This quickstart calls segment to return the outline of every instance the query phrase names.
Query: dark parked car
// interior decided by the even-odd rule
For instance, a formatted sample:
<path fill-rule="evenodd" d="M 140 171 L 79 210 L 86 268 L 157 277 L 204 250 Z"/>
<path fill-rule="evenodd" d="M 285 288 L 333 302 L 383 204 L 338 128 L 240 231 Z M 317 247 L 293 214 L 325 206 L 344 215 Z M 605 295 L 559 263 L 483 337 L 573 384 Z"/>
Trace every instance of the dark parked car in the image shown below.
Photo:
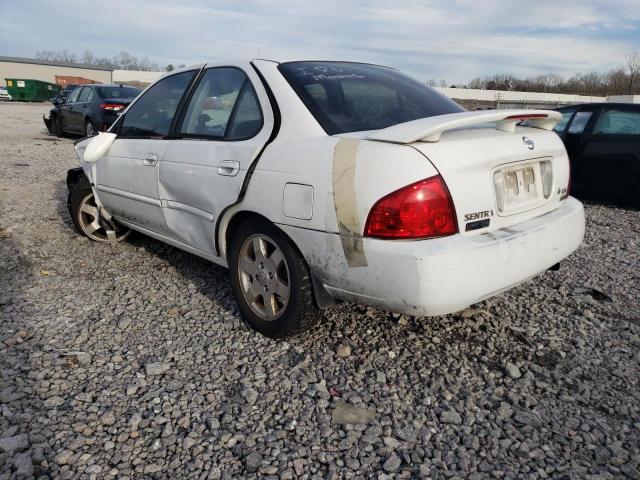
<path fill-rule="evenodd" d="M 568 106 L 556 109 L 563 114 L 563 118 L 554 129 L 562 138 L 570 159 L 572 172 L 571 193 L 580 198 L 640 206 L 640 105 L 628 103 L 597 103 Z"/>
<path fill-rule="evenodd" d="M 121 85 L 99 84 L 90 84 L 76 87 L 65 101 L 57 98 L 51 99 L 55 106 L 50 112 L 49 119 L 44 118 L 44 122 L 50 132 L 60 136 L 66 133 L 87 136 L 94 136 L 97 132 L 107 130 L 112 123 L 116 120 L 118 116 L 135 98 L 142 91 L 137 88 Z"/>

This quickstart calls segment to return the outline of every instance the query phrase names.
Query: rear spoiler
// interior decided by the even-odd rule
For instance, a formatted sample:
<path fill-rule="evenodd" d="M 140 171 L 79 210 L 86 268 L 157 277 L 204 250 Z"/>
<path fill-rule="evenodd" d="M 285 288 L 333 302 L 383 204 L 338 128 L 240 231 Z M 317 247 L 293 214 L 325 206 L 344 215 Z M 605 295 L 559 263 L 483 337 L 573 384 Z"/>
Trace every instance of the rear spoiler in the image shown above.
<path fill-rule="evenodd" d="M 394 143 L 407 144 L 418 141 L 431 142 L 439 142 L 442 132 L 488 123 L 495 123 L 495 128 L 502 131 L 513 133 L 518 122 L 526 120 L 527 126 L 547 130 L 552 130 L 562 117 L 561 113 L 549 110 L 488 110 L 484 111 L 465 112 L 441 115 L 410 121 L 372 132 L 368 135 L 368 139 Z"/>

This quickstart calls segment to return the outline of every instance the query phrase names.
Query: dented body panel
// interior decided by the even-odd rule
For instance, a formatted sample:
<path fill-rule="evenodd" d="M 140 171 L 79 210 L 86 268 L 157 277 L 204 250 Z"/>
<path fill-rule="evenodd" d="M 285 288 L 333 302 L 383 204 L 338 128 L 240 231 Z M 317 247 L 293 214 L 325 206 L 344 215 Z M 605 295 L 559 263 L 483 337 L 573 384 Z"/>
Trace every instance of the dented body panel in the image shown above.
<path fill-rule="evenodd" d="M 278 62 L 257 59 L 250 63 L 226 64 L 243 70 L 257 93 L 264 125 L 254 137 L 240 141 L 170 138 L 138 140 L 118 137 L 106 154 L 95 163 L 81 161 L 88 139 L 75 145 L 83 168 L 100 203 L 122 224 L 223 266 L 228 266 L 228 233 L 236 218 L 249 214 L 263 216 L 287 234 L 309 264 L 316 289 L 338 298 L 414 315 L 438 315 L 453 312 L 523 282 L 559 262 L 580 246 L 584 233 L 584 217 L 581 204 L 565 194 L 569 175 L 566 151 L 554 133 L 546 131 L 555 118 L 543 120 L 535 128 L 516 126 L 513 121 L 498 125 L 500 129 L 477 124 L 489 115 L 447 114 L 440 125 L 437 116 L 386 129 L 328 136 L 277 68 Z M 374 204 L 392 192 L 440 174 L 451 193 L 457 217 L 459 234 L 424 240 L 383 240 L 364 236 L 365 223 Z M 549 159 L 553 168 L 553 193 L 542 202 L 515 214 L 499 216 L 493 176 L 496 169 L 542 158 Z"/>
<path fill-rule="evenodd" d="M 283 230 L 300 245 L 312 269 L 321 273 L 325 288 L 334 297 L 391 311 L 420 316 L 432 316 L 452 313 L 513 287 L 547 270 L 573 252 L 584 238 L 584 217 L 582 205 L 571 197 L 558 209 L 508 229 L 469 237 L 458 234 L 453 236 L 421 241 L 398 242 L 365 238 L 364 244 L 368 265 L 362 268 L 350 268 L 343 255 L 326 253 L 340 251 L 339 235 L 287 227 Z"/>

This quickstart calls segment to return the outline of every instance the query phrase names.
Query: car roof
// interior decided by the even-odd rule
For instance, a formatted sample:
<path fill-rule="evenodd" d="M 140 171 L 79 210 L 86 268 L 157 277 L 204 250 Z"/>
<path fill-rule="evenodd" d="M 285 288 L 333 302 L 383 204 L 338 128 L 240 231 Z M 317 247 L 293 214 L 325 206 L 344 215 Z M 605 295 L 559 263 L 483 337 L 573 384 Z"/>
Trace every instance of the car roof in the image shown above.
<path fill-rule="evenodd" d="M 627 102 L 628 103 L 622 102 L 595 102 L 593 103 L 585 103 L 566 105 L 557 108 L 557 110 L 561 109 L 574 108 L 588 106 L 594 106 L 625 107 L 629 107 L 629 106 L 633 107 L 640 108 L 640 104 L 633 103 Z"/>
<path fill-rule="evenodd" d="M 99 83 L 97 84 L 90 84 L 78 85 L 79 87 L 81 86 L 102 87 L 128 87 L 132 88 L 141 89 L 138 87 L 129 85 L 121 84 L 113 84 Z"/>

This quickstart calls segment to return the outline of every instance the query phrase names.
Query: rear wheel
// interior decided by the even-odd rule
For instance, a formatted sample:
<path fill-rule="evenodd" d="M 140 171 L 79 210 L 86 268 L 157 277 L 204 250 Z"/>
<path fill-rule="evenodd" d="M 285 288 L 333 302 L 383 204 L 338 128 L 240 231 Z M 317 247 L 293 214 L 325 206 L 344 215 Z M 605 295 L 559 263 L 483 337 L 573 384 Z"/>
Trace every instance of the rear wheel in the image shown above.
<path fill-rule="evenodd" d="M 253 328 L 270 337 L 282 337 L 291 336 L 308 329 L 318 320 L 319 312 L 313 301 L 312 285 L 308 268 L 304 260 L 290 241 L 282 232 L 265 220 L 251 219 L 242 224 L 236 232 L 232 240 L 229 253 L 229 269 L 233 292 L 243 317 Z"/>
<path fill-rule="evenodd" d="M 114 221 L 109 222 L 103 218 L 95 201 L 95 197 L 91 188 L 86 181 L 81 181 L 77 184 L 73 186 L 69 194 L 68 206 L 73 222 L 76 227 L 82 234 L 95 241 L 100 242 L 122 241 L 129 235 L 130 230 Z"/>
<path fill-rule="evenodd" d="M 85 119 L 84 132 L 85 137 L 89 137 L 94 136 L 97 134 L 96 130 L 90 118 Z"/>

